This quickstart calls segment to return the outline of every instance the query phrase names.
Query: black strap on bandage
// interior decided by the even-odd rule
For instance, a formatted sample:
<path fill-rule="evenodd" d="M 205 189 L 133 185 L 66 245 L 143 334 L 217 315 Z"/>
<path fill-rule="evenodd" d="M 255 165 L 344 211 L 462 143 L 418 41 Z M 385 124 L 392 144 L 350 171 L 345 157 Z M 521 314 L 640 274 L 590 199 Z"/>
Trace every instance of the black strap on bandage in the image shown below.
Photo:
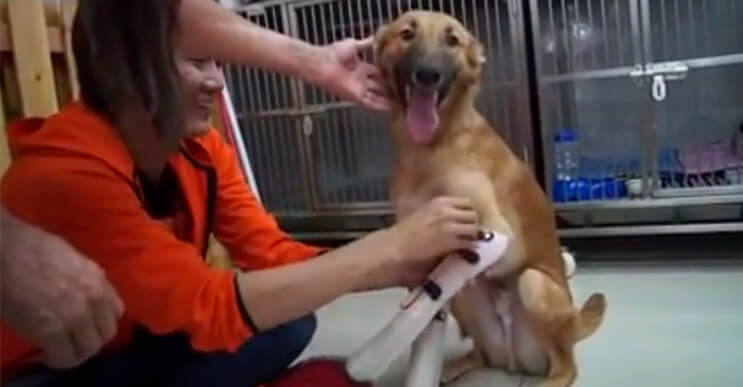
<path fill-rule="evenodd" d="M 470 250 L 463 250 L 459 251 L 460 256 L 469 263 L 474 265 L 478 263 L 480 259 L 479 255 L 475 252 Z"/>
<path fill-rule="evenodd" d="M 439 285 L 432 280 L 429 279 L 423 284 L 422 288 L 432 300 L 436 301 L 442 296 L 442 291 Z M 478 254 L 473 251 L 463 250 L 460 253 L 464 259 L 473 264 L 477 264 L 480 258 Z M 477 235 L 478 239 L 482 241 L 490 241 L 496 236 L 493 232 L 485 230 L 480 230 Z"/>
<path fill-rule="evenodd" d="M 432 281 L 433 280 L 428 280 L 423 286 L 423 290 L 427 293 L 432 300 L 436 301 L 441 297 L 442 291 L 439 285 Z"/>

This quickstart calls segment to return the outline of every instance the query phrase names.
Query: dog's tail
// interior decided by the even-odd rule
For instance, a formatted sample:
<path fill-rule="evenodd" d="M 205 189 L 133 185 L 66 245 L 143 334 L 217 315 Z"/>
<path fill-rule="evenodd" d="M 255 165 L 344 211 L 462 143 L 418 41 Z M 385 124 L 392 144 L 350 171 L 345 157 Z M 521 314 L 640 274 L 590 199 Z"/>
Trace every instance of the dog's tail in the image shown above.
<path fill-rule="evenodd" d="M 576 319 L 575 332 L 575 341 L 580 341 L 594 334 L 601 324 L 604 316 L 607 304 L 605 296 L 601 293 L 593 293 L 586 301 L 581 308 Z"/>

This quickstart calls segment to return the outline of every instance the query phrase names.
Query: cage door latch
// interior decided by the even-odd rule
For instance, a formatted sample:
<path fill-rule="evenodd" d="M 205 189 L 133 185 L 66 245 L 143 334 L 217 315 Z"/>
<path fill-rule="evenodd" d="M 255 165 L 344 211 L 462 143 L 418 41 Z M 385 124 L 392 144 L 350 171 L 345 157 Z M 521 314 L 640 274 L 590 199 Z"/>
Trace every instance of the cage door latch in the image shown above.
<path fill-rule="evenodd" d="M 652 76 L 661 75 L 667 80 L 681 80 L 685 78 L 688 71 L 688 67 L 685 63 L 681 62 L 665 62 L 663 63 L 659 63 L 657 64 L 651 63 L 646 66 L 647 75 Z"/>
<path fill-rule="evenodd" d="M 663 63 L 651 63 L 644 66 L 637 66 L 634 70 L 630 72 L 630 77 L 635 80 L 639 80 L 641 85 L 643 79 L 651 79 L 651 95 L 655 101 L 664 101 L 667 95 L 667 81 L 683 80 L 688 72 L 688 66 L 682 62 L 665 62 Z"/>
<path fill-rule="evenodd" d="M 667 93 L 666 83 L 663 75 L 654 75 L 651 88 L 651 93 L 655 101 L 661 101 L 665 100 Z"/>
<path fill-rule="evenodd" d="M 308 137 L 312 135 L 314 131 L 314 124 L 312 119 L 310 115 L 305 115 L 302 120 L 302 130 L 304 134 L 304 135 Z"/>

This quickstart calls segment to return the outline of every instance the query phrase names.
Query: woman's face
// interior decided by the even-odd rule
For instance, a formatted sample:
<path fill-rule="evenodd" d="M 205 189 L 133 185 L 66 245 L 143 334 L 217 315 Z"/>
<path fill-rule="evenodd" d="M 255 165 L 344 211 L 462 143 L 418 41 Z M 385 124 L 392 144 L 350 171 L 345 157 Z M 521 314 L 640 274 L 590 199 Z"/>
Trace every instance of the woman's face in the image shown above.
<path fill-rule="evenodd" d="M 200 59 L 176 57 L 176 65 L 182 80 L 184 95 L 186 126 L 186 136 L 198 136 L 206 133 L 210 126 L 209 120 L 214 100 L 215 94 L 221 91 L 224 81 L 222 73 L 215 60 L 207 59 Z"/>

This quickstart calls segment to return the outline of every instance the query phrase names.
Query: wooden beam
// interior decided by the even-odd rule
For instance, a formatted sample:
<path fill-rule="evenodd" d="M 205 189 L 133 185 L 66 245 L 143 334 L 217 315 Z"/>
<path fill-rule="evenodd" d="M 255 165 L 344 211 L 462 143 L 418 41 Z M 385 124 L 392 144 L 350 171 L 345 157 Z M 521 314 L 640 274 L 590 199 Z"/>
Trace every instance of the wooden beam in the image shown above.
<path fill-rule="evenodd" d="M 7 22 L 8 18 L 7 5 L 7 0 L 0 0 L 0 22 Z"/>
<path fill-rule="evenodd" d="M 44 11 L 46 23 L 49 26 L 61 26 L 62 22 L 61 20 L 62 16 L 61 13 L 60 0 L 42 0 Z"/>
<path fill-rule="evenodd" d="M 4 111 L 3 100 L 4 102 L 1 84 L 0 85 L 0 177 L 2 177 L 10 164 L 11 160 L 9 146 L 7 142 L 6 125 L 6 120 Z"/>
<path fill-rule="evenodd" d="M 3 54 L 2 63 L 0 66 L 0 84 L 2 84 L 3 90 L 3 106 L 6 123 L 10 120 L 22 117 L 22 104 L 21 100 L 17 74 L 13 59 L 9 57 L 11 54 Z"/>
<path fill-rule="evenodd" d="M 62 28 L 52 26 L 46 28 L 47 37 L 49 45 L 49 49 L 51 53 L 56 54 L 64 53 L 65 47 Z M 10 28 L 6 22 L 0 22 L 0 52 L 9 52 L 13 50 L 10 34 Z"/>
<path fill-rule="evenodd" d="M 61 14 L 64 37 L 65 49 L 65 56 L 69 82 L 72 92 L 73 99 L 78 99 L 80 95 L 78 78 L 76 70 L 75 60 L 72 45 L 72 37 L 73 23 L 78 1 L 76 0 L 59 0 L 62 1 L 61 8 Z"/>
<path fill-rule="evenodd" d="M 52 69 L 50 52 L 43 6 L 41 0 L 8 0 L 10 32 L 25 116 L 49 116 L 58 110 L 58 105 Z"/>
<path fill-rule="evenodd" d="M 3 94 L 3 84 L 5 84 L 1 78 L 0 80 L 0 177 L 2 177 L 10 164 L 11 156 L 10 158 L 9 146 L 7 142 L 7 136 L 6 132 L 7 120 L 5 110 L 5 100 L 4 96 L 8 93 Z M 2 27 L 4 23 L 0 22 L 0 45 L 1 47 L 6 40 L 9 46 L 9 39 L 8 30 Z M 0 0 L 0 21 L 7 20 L 7 7 L 6 0 Z M 0 64 L 0 72 L 4 72 L 3 66 L 8 64 Z M 5 74 L 0 74 L 1 77 Z"/>
<path fill-rule="evenodd" d="M 23 116 L 23 104 L 21 101 L 21 91 L 18 85 L 18 76 L 13 58 L 9 58 L 10 54 L 3 54 L 3 62 L 0 66 L 1 78 L 0 82 L 3 86 L 3 106 L 6 122 Z"/>

